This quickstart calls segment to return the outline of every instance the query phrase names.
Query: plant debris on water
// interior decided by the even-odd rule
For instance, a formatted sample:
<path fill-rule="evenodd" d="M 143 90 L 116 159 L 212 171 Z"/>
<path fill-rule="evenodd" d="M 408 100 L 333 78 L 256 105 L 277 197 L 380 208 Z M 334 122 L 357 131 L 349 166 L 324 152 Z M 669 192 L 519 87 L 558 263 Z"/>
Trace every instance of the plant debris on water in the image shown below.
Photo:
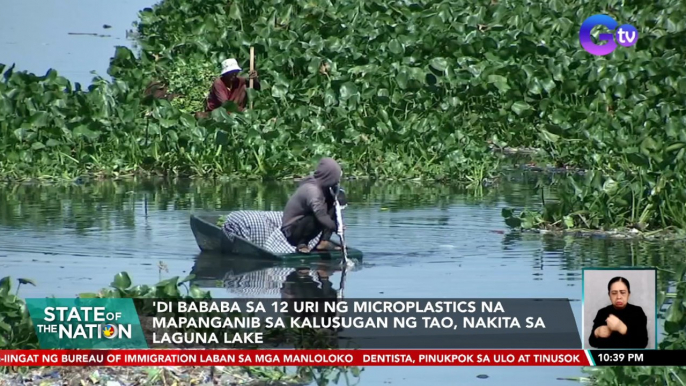
<path fill-rule="evenodd" d="M 185 367 L 46 367 L 14 373 L 0 374 L 0 380 L 4 386 L 51 386 L 74 385 L 128 386 L 141 385 L 162 385 L 173 386 L 196 385 L 200 386 L 221 385 L 241 385 L 256 384 L 256 380 L 248 375 L 244 369 L 238 368 L 223 368 L 219 370 L 208 367 Z"/>
<path fill-rule="evenodd" d="M 315 384 L 322 386 L 342 379 L 349 383 L 359 378 L 364 368 L 336 366 L 323 367 L 315 366 L 299 366 L 292 372 L 283 367 L 240 367 L 194 366 L 172 367 L 168 366 L 146 367 L 76 367 L 22 367 L 18 368 L 0 367 L 0 380 L 2 385 L 32 385 L 41 386 L 64 385 L 95 385 L 118 386 L 149 385 L 256 385 L 266 383 L 276 385 Z M 184 278 L 174 277 L 162 280 L 153 286 L 134 285 L 127 271 L 115 275 L 110 287 L 102 289 L 96 293 L 80 293 L 78 298 L 127 298 L 136 299 L 211 300 L 210 294 L 191 282 L 195 278 L 192 274 Z M 24 300 L 11 292 L 12 282 L 10 277 L 5 277 L 0 280 L 0 349 L 32 349 L 39 348 L 38 338 Z M 276 341 L 292 343 L 295 348 L 331 349 L 329 336 L 315 331 L 272 329 L 265 335 Z M 18 279 L 18 288 L 22 284 L 36 284 L 28 279 Z M 158 268 L 161 276 L 167 266 L 159 261 Z M 144 330 L 152 326 L 141 320 Z M 179 288 L 186 288 L 185 293 Z"/>
<path fill-rule="evenodd" d="M 358 383 L 363 369 L 356 367 L 307 367 L 297 367 L 294 373 L 288 372 L 285 367 L 72 367 L 15 368 L 0 367 L 0 381 L 8 385 L 106 385 L 113 386 L 146 385 L 201 385 L 282 384 L 287 385 L 315 383 L 319 386 L 338 383 L 342 377 L 348 385 Z M 686 301 L 686 262 L 682 262 L 674 270 L 658 269 L 658 296 L 656 303 L 664 323 L 664 336 L 657 349 L 666 350 L 682 349 L 686 346 L 684 305 Z M 115 275 L 110 287 L 102 289 L 96 293 L 80 293 L 79 298 L 97 298 L 170 299 L 184 300 L 199 299 L 211 299 L 209 293 L 192 284 L 193 274 L 185 278 L 174 277 L 162 280 L 153 286 L 134 285 L 127 272 L 121 272 Z M 8 277 L 0 279 L 0 349 L 25 349 L 38 347 L 38 340 L 24 300 L 12 292 L 12 280 Z M 673 380 L 686 379 L 686 368 L 672 367 L 629 367 L 592 367 L 583 369 L 590 377 L 576 379 L 598 385 L 630 385 L 639 380 L 651 381 L 649 385 L 672 384 Z M 311 334 L 300 331 L 291 335 L 297 347 L 330 347 L 328 341 L 316 333 Z M 18 283 L 36 284 L 28 279 L 18 279 Z M 166 265 L 159 263 L 160 276 Z M 676 289 L 668 293 L 671 286 Z M 179 290 L 186 287 L 186 293 Z M 478 378 L 489 377 L 482 374 Z"/>

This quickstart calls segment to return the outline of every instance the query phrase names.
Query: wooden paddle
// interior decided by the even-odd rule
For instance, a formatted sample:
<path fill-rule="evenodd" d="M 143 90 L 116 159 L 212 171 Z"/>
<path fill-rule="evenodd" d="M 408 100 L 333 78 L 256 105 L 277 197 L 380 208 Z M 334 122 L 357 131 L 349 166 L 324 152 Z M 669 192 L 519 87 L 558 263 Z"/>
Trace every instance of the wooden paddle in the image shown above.
<path fill-rule="evenodd" d="M 250 46 L 250 70 L 251 74 L 255 69 L 254 56 L 254 47 Z M 250 78 L 249 81 L 249 87 L 252 89 L 254 85 L 254 79 Z M 253 103 L 251 99 L 250 104 L 250 109 L 254 108 L 253 107 Z"/>
<path fill-rule="evenodd" d="M 347 250 L 344 233 L 344 225 L 342 215 L 342 210 L 340 204 L 338 200 L 338 191 L 335 195 L 331 189 L 331 192 L 334 198 L 334 202 L 337 220 L 338 234 L 341 240 L 341 245 L 343 253 L 343 263 L 341 280 L 339 293 L 341 298 L 343 298 L 344 294 L 345 278 L 348 265 L 348 261 Z"/>

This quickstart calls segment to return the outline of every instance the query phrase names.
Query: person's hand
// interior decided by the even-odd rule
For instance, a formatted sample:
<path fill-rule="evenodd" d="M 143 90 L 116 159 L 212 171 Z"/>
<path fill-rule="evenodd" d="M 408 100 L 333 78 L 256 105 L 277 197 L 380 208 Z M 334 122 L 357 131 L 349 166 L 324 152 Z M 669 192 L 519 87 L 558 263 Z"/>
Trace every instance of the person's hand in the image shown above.
<path fill-rule="evenodd" d="M 609 327 L 607 326 L 601 326 L 596 329 L 595 332 L 596 337 L 602 338 L 606 338 L 610 336 L 611 335 L 611 331 Z"/>
<path fill-rule="evenodd" d="M 619 331 L 621 327 L 623 324 L 621 320 L 615 316 L 611 314 L 606 320 L 607 326 L 611 331 Z"/>
<path fill-rule="evenodd" d="M 258 75 L 256 70 L 254 70 L 249 72 L 249 79 L 258 79 Z"/>

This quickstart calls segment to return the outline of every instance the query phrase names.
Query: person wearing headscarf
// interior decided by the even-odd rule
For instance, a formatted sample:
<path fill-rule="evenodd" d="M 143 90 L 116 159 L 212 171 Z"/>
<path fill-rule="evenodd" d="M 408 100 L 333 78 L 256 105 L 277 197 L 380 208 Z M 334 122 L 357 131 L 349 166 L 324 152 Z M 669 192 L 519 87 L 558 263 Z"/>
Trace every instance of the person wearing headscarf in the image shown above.
<path fill-rule="evenodd" d="M 342 169 L 334 159 L 326 157 L 321 159 L 314 173 L 303 180 L 296 191 L 290 198 L 285 207 L 283 215 L 281 229 L 287 241 L 301 253 L 310 253 L 309 242 L 321 233 L 320 241 L 314 250 L 326 250 L 331 249 L 330 237 L 337 229 L 334 201 L 334 194 L 338 194 L 339 186 L 342 176 Z"/>

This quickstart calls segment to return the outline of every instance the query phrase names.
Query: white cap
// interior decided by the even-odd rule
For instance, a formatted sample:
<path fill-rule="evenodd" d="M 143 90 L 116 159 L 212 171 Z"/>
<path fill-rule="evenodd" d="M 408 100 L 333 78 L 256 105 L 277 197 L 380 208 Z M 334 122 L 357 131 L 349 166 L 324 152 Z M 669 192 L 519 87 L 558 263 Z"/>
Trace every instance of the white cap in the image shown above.
<path fill-rule="evenodd" d="M 221 71 L 221 75 L 223 75 L 229 72 L 234 71 L 241 71 L 241 69 L 236 60 L 237 59 L 230 58 L 223 61 L 222 61 L 221 65 L 222 67 Z"/>

